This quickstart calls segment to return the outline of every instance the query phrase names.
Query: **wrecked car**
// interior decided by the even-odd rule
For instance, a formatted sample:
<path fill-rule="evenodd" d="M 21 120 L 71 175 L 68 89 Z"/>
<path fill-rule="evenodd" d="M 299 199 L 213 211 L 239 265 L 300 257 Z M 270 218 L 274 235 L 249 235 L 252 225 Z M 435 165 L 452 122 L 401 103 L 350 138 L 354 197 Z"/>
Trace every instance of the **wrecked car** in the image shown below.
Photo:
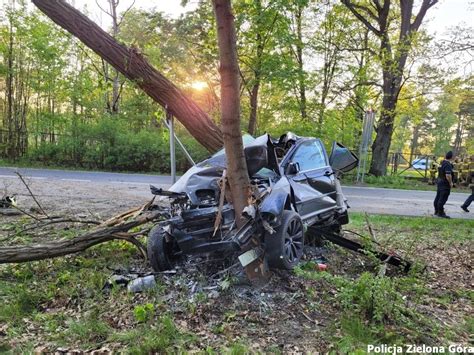
<path fill-rule="evenodd" d="M 226 186 L 226 157 L 223 150 L 191 168 L 168 190 L 151 187 L 152 193 L 169 199 L 169 219 L 156 225 L 149 233 L 147 249 L 149 259 L 154 271 L 163 271 L 173 268 L 175 263 L 184 255 L 218 253 L 222 255 L 240 252 L 239 259 L 244 267 L 260 256 L 264 257 L 270 268 L 291 269 L 298 263 L 303 254 L 306 228 L 317 226 L 337 232 L 341 226 L 348 223 L 348 207 L 338 179 L 339 174 L 349 171 L 357 166 L 358 158 L 349 150 L 335 141 L 329 156 L 318 138 L 300 137 L 290 132 L 275 140 L 268 133 L 258 137 L 244 136 L 244 151 L 253 193 L 252 203 L 243 210 L 245 224 L 238 229 L 235 222 L 235 213 Z"/>

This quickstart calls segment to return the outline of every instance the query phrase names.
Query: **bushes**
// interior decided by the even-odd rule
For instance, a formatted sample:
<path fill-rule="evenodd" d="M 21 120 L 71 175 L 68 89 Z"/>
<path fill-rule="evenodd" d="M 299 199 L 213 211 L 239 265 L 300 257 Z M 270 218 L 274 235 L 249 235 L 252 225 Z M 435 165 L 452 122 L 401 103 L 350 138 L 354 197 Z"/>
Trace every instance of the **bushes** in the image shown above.
<path fill-rule="evenodd" d="M 374 185 L 379 186 L 388 186 L 399 187 L 405 185 L 406 185 L 406 180 L 404 177 L 400 176 L 379 176 L 379 177 L 371 175 L 367 175 L 365 178 L 365 183 Z"/>
<path fill-rule="evenodd" d="M 127 124 L 119 120 L 114 120 L 106 118 L 95 124 L 80 124 L 70 128 L 72 134 L 60 136 L 56 143 L 43 142 L 36 148 L 31 149 L 28 155 L 27 160 L 40 162 L 46 165 L 58 165 L 77 168 L 131 171 L 151 171 L 163 173 L 169 173 L 170 167 L 168 131 L 160 129 L 133 131 L 129 129 Z M 189 136 L 185 136 L 181 139 L 195 161 L 200 161 L 208 155 L 207 151 L 203 148 Z M 185 171 L 190 166 L 178 145 L 177 149 L 177 171 Z"/>

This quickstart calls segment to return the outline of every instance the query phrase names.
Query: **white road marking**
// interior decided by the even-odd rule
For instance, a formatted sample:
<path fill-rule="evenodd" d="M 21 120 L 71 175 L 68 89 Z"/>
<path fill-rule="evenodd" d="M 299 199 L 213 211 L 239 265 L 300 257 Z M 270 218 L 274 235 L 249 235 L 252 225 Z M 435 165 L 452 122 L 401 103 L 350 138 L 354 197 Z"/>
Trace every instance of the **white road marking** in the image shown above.
<path fill-rule="evenodd" d="M 25 179 L 30 179 L 41 180 L 45 180 L 48 178 L 44 177 L 38 177 L 24 176 Z M 0 178 L 11 178 L 16 179 L 19 177 L 15 175 L 0 175 Z"/>
<path fill-rule="evenodd" d="M 145 185 L 149 186 L 151 183 L 134 182 L 118 181 L 111 181 L 106 183 L 110 183 L 121 184 L 138 185 Z"/>
<path fill-rule="evenodd" d="M 345 194 L 347 195 L 349 190 L 352 189 L 376 190 L 377 190 L 381 193 L 387 193 L 391 191 L 395 191 L 408 193 L 412 192 L 415 193 L 426 194 L 430 193 L 436 195 L 436 190 L 424 190 L 400 189 L 390 188 L 378 187 L 360 186 L 342 185 L 343 191 L 343 193 L 345 188 L 346 190 Z M 462 195 L 466 194 L 469 195 L 468 191 L 464 192 L 451 192 L 451 196 L 454 195 Z"/>
<path fill-rule="evenodd" d="M 371 196 L 357 195 L 353 195 L 346 193 L 345 192 L 345 196 L 349 198 L 367 199 L 378 200 L 382 203 L 387 200 L 391 201 L 406 202 L 433 202 L 435 195 L 433 193 L 433 197 L 429 199 L 420 198 L 418 199 L 398 198 L 394 197 L 389 197 Z"/>
<path fill-rule="evenodd" d="M 91 180 L 79 179 L 61 179 L 62 181 L 66 181 L 81 182 L 91 182 Z"/>

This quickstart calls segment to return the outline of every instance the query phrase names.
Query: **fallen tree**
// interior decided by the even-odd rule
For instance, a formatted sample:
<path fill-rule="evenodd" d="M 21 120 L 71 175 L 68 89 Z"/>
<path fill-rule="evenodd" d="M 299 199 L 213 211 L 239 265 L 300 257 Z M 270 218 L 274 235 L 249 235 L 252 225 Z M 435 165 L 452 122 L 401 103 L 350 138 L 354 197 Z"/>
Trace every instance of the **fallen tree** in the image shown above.
<path fill-rule="evenodd" d="M 118 239 L 127 241 L 135 245 L 146 259 L 146 252 L 144 246 L 135 238 L 147 234 L 150 228 L 145 228 L 135 232 L 128 232 L 132 229 L 160 219 L 167 213 L 161 210 L 148 210 L 151 204 L 150 202 L 141 207 L 136 208 L 121 214 L 99 224 L 91 230 L 71 239 L 63 239 L 39 244 L 8 246 L 0 247 L 0 264 L 5 263 L 17 263 L 40 260 L 68 255 L 80 252 L 98 244 Z M 38 222 L 37 229 L 50 225 L 55 222 L 55 218 L 44 218 Z M 70 219 L 71 223 L 76 223 L 81 222 L 80 220 Z M 69 221 L 66 219 L 58 219 L 58 222 Z M 84 222 L 91 223 L 89 220 Z"/>
<path fill-rule="evenodd" d="M 192 100 L 185 95 L 170 81 L 153 67 L 135 47 L 130 48 L 120 43 L 79 11 L 63 0 L 31 0 L 35 5 L 53 21 L 76 37 L 126 77 L 133 82 L 158 103 L 169 110 L 186 128 L 195 139 L 212 153 L 223 147 L 222 132 L 203 110 Z"/>

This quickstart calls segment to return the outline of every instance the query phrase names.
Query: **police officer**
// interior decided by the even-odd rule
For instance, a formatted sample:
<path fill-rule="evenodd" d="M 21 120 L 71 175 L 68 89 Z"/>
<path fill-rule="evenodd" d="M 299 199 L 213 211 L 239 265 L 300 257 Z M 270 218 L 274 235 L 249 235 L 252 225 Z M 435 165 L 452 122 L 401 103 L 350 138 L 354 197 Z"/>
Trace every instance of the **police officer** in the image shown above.
<path fill-rule="evenodd" d="M 435 215 L 436 216 L 444 218 L 451 218 L 447 216 L 444 210 L 444 206 L 446 203 L 450 194 L 451 189 L 453 186 L 453 164 L 452 166 L 453 155 L 452 151 L 448 151 L 445 156 L 445 160 L 443 160 L 438 168 L 437 193 L 434 201 Z"/>
<path fill-rule="evenodd" d="M 470 183 L 469 186 L 471 189 L 471 194 L 466 200 L 461 207 L 465 212 L 469 212 L 468 208 L 470 205 L 474 200 L 474 171 L 471 170 L 471 165 L 469 164 L 470 179 Z M 474 164 L 474 156 L 473 154 L 470 158 L 471 162 L 473 162 Z"/>

